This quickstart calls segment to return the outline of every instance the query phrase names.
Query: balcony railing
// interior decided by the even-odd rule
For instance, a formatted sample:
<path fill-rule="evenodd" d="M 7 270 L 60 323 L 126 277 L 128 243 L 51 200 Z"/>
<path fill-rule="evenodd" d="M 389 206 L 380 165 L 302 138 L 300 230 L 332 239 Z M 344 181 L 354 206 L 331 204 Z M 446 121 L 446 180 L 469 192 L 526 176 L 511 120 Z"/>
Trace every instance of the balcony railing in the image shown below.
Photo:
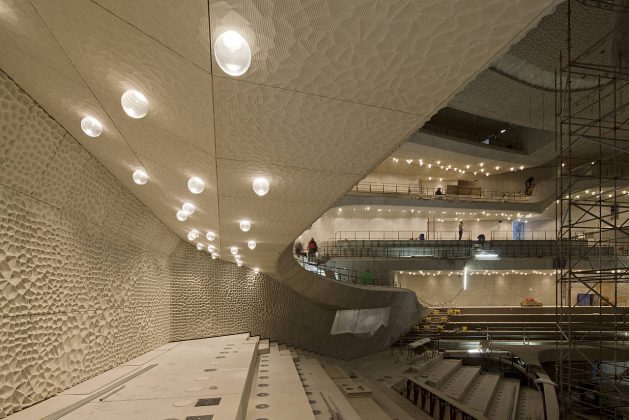
<path fill-rule="evenodd" d="M 364 240 L 368 241 L 377 240 L 418 240 L 423 233 L 424 239 L 439 240 L 458 240 L 459 235 L 458 231 L 442 231 L 432 232 L 429 234 L 424 231 L 337 231 L 334 235 L 334 241 L 345 240 Z M 464 230 L 462 237 L 462 239 L 467 240 L 472 239 L 471 232 Z"/>
<path fill-rule="evenodd" d="M 360 195 L 369 195 L 380 196 L 384 195 L 401 196 L 407 196 L 415 198 L 438 200 L 488 201 L 497 202 L 517 202 L 530 200 L 534 195 L 534 188 L 531 194 L 522 191 L 516 192 L 486 190 L 479 188 L 460 188 L 456 194 L 446 194 L 446 187 L 429 187 L 417 184 L 378 183 L 374 182 L 362 181 L 351 190 L 349 194 Z M 436 191 L 440 189 L 441 195 Z"/>
<path fill-rule="evenodd" d="M 423 241 L 395 240 L 346 240 L 326 243 L 319 251 L 327 258 L 341 258 L 345 259 L 362 258 L 370 258 L 374 259 L 387 258 L 466 258 L 487 259 L 514 258 L 555 257 L 558 252 L 558 242 L 554 240 L 524 240 L 516 241 L 508 240 L 504 241 L 500 240 L 486 241 L 482 247 L 477 241 L 462 240 L 427 240 Z M 571 256 L 594 257 L 598 256 L 607 257 L 614 255 L 612 247 L 604 247 L 592 248 L 586 239 L 571 242 Z M 562 246 L 567 247 L 567 240 Z"/>
<path fill-rule="evenodd" d="M 298 263 L 306 270 L 326 278 L 350 284 L 373 286 L 380 286 L 375 278 L 373 279 L 372 284 L 365 284 L 362 277 L 362 273 L 360 273 L 356 270 L 343 267 L 337 267 L 331 262 L 318 258 L 310 259 L 306 256 L 295 256 Z"/>

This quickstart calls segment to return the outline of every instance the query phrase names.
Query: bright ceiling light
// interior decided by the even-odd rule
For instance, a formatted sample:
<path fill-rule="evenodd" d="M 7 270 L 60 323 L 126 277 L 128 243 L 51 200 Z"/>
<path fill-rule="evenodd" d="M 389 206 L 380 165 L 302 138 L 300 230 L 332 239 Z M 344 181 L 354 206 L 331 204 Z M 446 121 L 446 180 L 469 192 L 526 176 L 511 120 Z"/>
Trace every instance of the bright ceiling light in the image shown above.
<path fill-rule="evenodd" d="M 214 253 L 212 253 L 211 256 L 212 259 L 214 260 L 218 258 L 218 254 Z"/>
<path fill-rule="evenodd" d="M 232 30 L 228 30 L 220 34 L 217 38 L 214 45 L 214 52 L 217 63 L 222 70 L 229 75 L 234 76 L 241 76 L 247 71 L 251 63 L 251 50 L 248 43 L 240 33 Z"/>
<path fill-rule="evenodd" d="M 206 234 L 206 239 L 209 241 L 214 241 L 216 237 L 216 234 L 214 232 L 210 231 L 209 230 Z"/>
<path fill-rule="evenodd" d="M 182 222 L 187 220 L 188 214 L 182 210 L 179 210 L 176 214 L 177 219 Z"/>
<path fill-rule="evenodd" d="M 195 212 L 196 208 L 195 207 L 192 203 L 186 202 L 182 205 L 182 211 L 184 211 L 187 215 L 191 215 Z"/>
<path fill-rule="evenodd" d="M 230 249 L 231 254 L 233 255 L 237 255 L 238 253 L 238 248 L 236 246 L 232 246 Z"/>
<path fill-rule="evenodd" d="M 197 243 L 196 246 L 199 251 L 204 249 L 204 245 L 200 243 Z"/>
<path fill-rule="evenodd" d="M 259 196 L 263 196 L 267 194 L 269 190 L 269 183 L 267 179 L 262 177 L 261 177 L 254 179 L 253 184 L 252 182 L 253 191 Z"/>
<path fill-rule="evenodd" d="M 188 181 L 188 187 L 190 191 L 194 194 L 199 194 L 203 191 L 205 186 L 203 180 L 197 177 L 191 177 Z"/>
<path fill-rule="evenodd" d="M 524 169 L 524 166 L 520 166 L 519 169 L 522 170 Z"/>
<path fill-rule="evenodd" d="M 506 129 L 501 129 L 500 132 L 502 134 L 506 132 Z"/>
<path fill-rule="evenodd" d="M 81 128 L 85 134 L 91 137 L 97 137 L 101 135 L 103 130 L 102 124 L 94 117 L 89 116 L 81 119 Z"/>
<path fill-rule="evenodd" d="M 251 228 L 251 222 L 248 220 L 243 220 L 241 221 L 240 222 L 240 227 L 241 231 L 246 232 L 248 232 Z"/>
<path fill-rule="evenodd" d="M 188 238 L 188 240 L 193 241 L 199 236 L 199 231 L 195 229 L 191 229 L 187 236 Z"/>
<path fill-rule="evenodd" d="M 247 244 L 249 249 L 251 249 L 252 250 L 256 248 L 256 244 L 257 245 L 255 240 L 249 240 Z"/>
<path fill-rule="evenodd" d="M 501 168 L 498 166 L 496 166 L 495 169 L 498 170 Z"/>
<path fill-rule="evenodd" d="M 241 260 L 237 260 L 236 263 L 238 267 L 241 267 L 243 264 Z"/>
<path fill-rule="evenodd" d="M 484 163 L 480 162 L 482 163 L 479 163 L 479 166 L 482 166 L 480 167 L 484 166 Z"/>
<path fill-rule="evenodd" d="M 216 249 L 216 247 L 210 244 L 207 246 L 208 252 L 213 253 Z"/>
<path fill-rule="evenodd" d="M 260 271 L 261 270 L 257 267 L 256 268 L 255 266 L 254 271 L 257 275 Z"/>
<path fill-rule="evenodd" d="M 121 104 L 125 112 L 129 117 L 137 119 L 142 118 L 148 114 L 149 108 L 149 104 L 147 99 L 142 93 L 135 90 L 129 90 L 124 93 L 121 98 Z"/>
<path fill-rule="evenodd" d="M 133 172 L 132 178 L 133 177 L 134 182 L 139 185 L 143 185 L 147 183 L 148 179 L 148 174 L 142 169 L 138 169 Z"/>

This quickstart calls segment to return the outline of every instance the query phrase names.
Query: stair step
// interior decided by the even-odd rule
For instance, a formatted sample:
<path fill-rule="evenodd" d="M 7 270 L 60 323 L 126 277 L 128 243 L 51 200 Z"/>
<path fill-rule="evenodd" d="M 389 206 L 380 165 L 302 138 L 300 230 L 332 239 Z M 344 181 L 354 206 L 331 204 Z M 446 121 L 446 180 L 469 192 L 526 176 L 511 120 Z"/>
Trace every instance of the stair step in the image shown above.
<path fill-rule="evenodd" d="M 265 340 L 260 340 L 258 344 L 258 355 L 267 354 L 270 352 L 270 346 L 269 339 L 263 339 Z"/>
<path fill-rule="evenodd" d="M 544 418 L 544 412 L 543 397 L 541 393 L 526 387 L 520 387 L 519 393 L 519 397 L 517 406 L 516 419 L 521 420 L 536 419 L 540 419 Z"/>
<path fill-rule="evenodd" d="M 487 418 L 498 420 L 508 420 L 514 418 L 516 410 L 520 385 L 519 381 L 513 379 L 501 378 L 495 391 L 491 405 L 487 414 Z"/>
<path fill-rule="evenodd" d="M 425 379 L 426 384 L 435 388 L 439 388 L 456 372 L 462 367 L 462 360 L 458 359 L 445 359 L 432 367 L 421 376 Z"/>
<path fill-rule="evenodd" d="M 448 396 L 458 401 L 462 400 L 480 375 L 480 367 L 463 366 L 453 375 L 450 378 L 440 389 Z"/>
<path fill-rule="evenodd" d="M 251 390 L 246 416 L 246 420 L 253 420 L 261 418 L 294 418 L 316 420 L 313 412 L 305 389 L 302 385 L 300 377 L 289 351 L 280 351 L 278 345 L 273 346 L 271 342 L 270 353 L 259 356 L 259 360 Z"/>
<path fill-rule="evenodd" d="M 481 374 L 472 386 L 463 400 L 464 404 L 470 407 L 470 409 L 482 415 L 488 411 L 495 390 L 501 377 L 496 374 Z"/>

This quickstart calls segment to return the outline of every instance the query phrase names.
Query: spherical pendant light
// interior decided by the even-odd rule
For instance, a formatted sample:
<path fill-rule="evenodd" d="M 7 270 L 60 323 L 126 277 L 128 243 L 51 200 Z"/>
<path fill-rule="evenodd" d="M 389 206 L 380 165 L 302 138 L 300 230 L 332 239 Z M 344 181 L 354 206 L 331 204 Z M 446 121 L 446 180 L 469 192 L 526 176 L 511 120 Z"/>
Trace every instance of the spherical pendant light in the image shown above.
<path fill-rule="evenodd" d="M 236 246 L 232 246 L 230 249 L 231 254 L 233 255 L 237 255 L 238 253 L 238 248 Z"/>
<path fill-rule="evenodd" d="M 252 184 L 253 190 L 258 196 L 263 196 L 267 194 L 269 190 L 270 186 L 268 180 L 265 178 L 260 177 L 255 179 L 254 180 Z"/>
<path fill-rule="evenodd" d="M 218 254 L 214 253 L 212 253 L 211 256 L 212 259 L 214 260 L 218 258 Z"/>
<path fill-rule="evenodd" d="M 193 241 L 199 236 L 199 231 L 195 229 L 191 229 L 187 236 L 188 238 L 188 240 Z"/>
<path fill-rule="evenodd" d="M 85 134 L 91 137 L 97 137 L 101 135 L 103 130 L 102 124 L 94 117 L 89 116 L 82 119 L 81 124 L 82 129 Z"/>
<path fill-rule="evenodd" d="M 204 189 L 204 181 L 197 177 L 191 177 L 188 181 L 188 187 L 190 191 L 194 194 L 200 194 Z"/>
<path fill-rule="evenodd" d="M 241 76 L 247 71 L 251 63 L 251 50 L 248 43 L 240 33 L 232 30 L 228 30 L 220 34 L 216 39 L 214 46 L 214 52 L 216 60 L 220 68 L 227 74 L 233 76 Z"/>
<path fill-rule="evenodd" d="M 256 244 L 257 245 L 255 240 L 249 240 L 247 244 L 249 249 L 251 249 L 252 250 L 256 248 Z"/>
<path fill-rule="evenodd" d="M 256 268 L 255 266 L 254 271 L 257 275 L 260 271 L 261 270 L 257 267 Z"/>
<path fill-rule="evenodd" d="M 199 251 L 204 249 L 204 245 L 200 243 L 196 243 L 198 244 L 196 246 Z"/>
<path fill-rule="evenodd" d="M 186 202 L 182 205 L 182 211 L 183 211 L 189 215 L 191 215 L 195 212 L 196 208 L 195 207 L 192 203 Z"/>
<path fill-rule="evenodd" d="M 238 267 L 241 267 L 243 264 L 241 260 L 237 260 L 236 263 Z"/>
<path fill-rule="evenodd" d="M 248 232 L 251 228 L 251 222 L 248 220 L 243 220 L 241 221 L 240 222 L 240 227 L 241 231 L 246 232 Z"/>
<path fill-rule="evenodd" d="M 142 93 L 135 90 L 129 90 L 124 93 L 121 98 L 121 102 L 123 109 L 127 115 L 133 118 L 137 119 L 142 118 L 148 114 L 149 108 L 149 104 L 147 99 Z"/>
<path fill-rule="evenodd" d="M 188 214 L 183 211 L 184 210 L 179 210 L 176 214 L 177 219 L 182 222 L 187 220 Z"/>
<path fill-rule="evenodd" d="M 216 249 L 216 247 L 210 244 L 207 246 L 208 252 L 213 253 Z"/>
<path fill-rule="evenodd" d="M 216 234 L 214 232 L 210 231 L 209 230 L 206 234 L 206 239 L 209 241 L 214 241 L 216 237 Z"/>
<path fill-rule="evenodd" d="M 142 169 L 138 169 L 133 172 L 133 180 L 136 184 L 141 185 L 143 185 L 147 183 L 148 179 L 148 174 Z"/>

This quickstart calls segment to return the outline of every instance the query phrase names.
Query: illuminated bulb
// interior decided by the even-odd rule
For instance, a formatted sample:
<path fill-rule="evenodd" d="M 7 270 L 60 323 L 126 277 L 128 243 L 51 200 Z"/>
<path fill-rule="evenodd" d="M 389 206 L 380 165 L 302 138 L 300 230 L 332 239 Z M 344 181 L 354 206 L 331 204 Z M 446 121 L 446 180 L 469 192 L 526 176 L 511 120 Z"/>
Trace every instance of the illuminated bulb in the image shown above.
<path fill-rule="evenodd" d="M 97 137 L 102 134 L 103 128 L 102 124 L 94 117 L 89 116 L 82 119 L 80 124 L 82 129 L 85 134 L 91 137 Z"/>
<path fill-rule="evenodd" d="M 255 266 L 254 271 L 257 275 L 260 271 L 261 270 L 257 267 L 256 268 Z"/>
<path fill-rule="evenodd" d="M 212 253 L 211 256 L 212 259 L 214 260 L 218 258 L 218 254 L 214 253 Z"/>
<path fill-rule="evenodd" d="M 187 220 L 188 214 L 181 210 L 179 210 L 176 214 L 177 219 L 182 222 Z"/>
<path fill-rule="evenodd" d="M 512 167 L 511 166 L 510 171 L 514 171 L 515 169 L 516 168 Z"/>
<path fill-rule="evenodd" d="M 199 236 L 199 231 L 195 229 L 193 229 L 188 233 L 187 238 L 188 236 L 188 240 L 193 241 Z"/>
<path fill-rule="evenodd" d="M 139 185 L 143 185 L 147 183 L 148 179 L 148 175 L 145 171 L 141 169 L 136 169 L 133 173 L 132 177 L 134 182 Z"/>
<path fill-rule="evenodd" d="M 251 63 L 251 50 L 248 43 L 240 33 L 232 30 L 228 30 L 220 34 L 217 38 L 214 45 L 214 52 L 217 63 L 222 70 L 229 75 L 234 76 L 241 76 L 247 71 Z"/>
<path fill-rule="evenodd" d="M 195 207 L 192 203 L 186 202 L 182 205 L 182 211 L 183 211 L 188 215 L 192 215 L 195 211 L 196 208 Z"/>
<path fill-rule="evenodd" d="M 485 164 L 481 162 L 480 164 L 479 162 L 479 166 L 483 167 L 484 165 Z"/>
<path fill-rule="evenodd" d="M 520 166 L 519 169 L 522 170 L 524 169 L 524 166 Z"/>
<path fill-rule="evenodd" d="M 257 245 L 255 240 L 249 240 L 247 244 L 249 249 L 251 249 L 252 250 L 256 248 L 256 244 Z"/>
<path fill-rule="evenodd" d="M 209 230 L 206 234 L 206 239 L 209 241 L 214 241 L 216 237 L 216 234 L 214 232 L 210 231 Z"/>
<path fill-rule="evenodd" d="M 237 255 L 238 253 L 238 248 L 236 246 L 232 246 L 230 249 L 231 254 L 233 255 Z"/>
<path fill-rule="evenodd" d="M 204 181 L 197 177 L 191 177 L 188 181 L 188 187 L 190 191 L 194 194 L 198 194 L 204 191 Z"/>
<path fill-rule="evenodd" d="M 241 221 L 240 222 L 240 227 L 241 231 L 246 232 L 248 232 L 251 228 L 251 224 L 249 220 L 243 220 Z"/>
<path fill-rule="evenodd" d="M 216 250 L 215 246 L 214 246 L 210 244 L 207 246 L 208 252 L 212 253 Z"/>
<path fill-rule="evenodd" d="M 269 190 L 269 183 L 267 179 L 262 177 L 254 179 L 252 186 L 255 193 L 259 196 L 263 196 L 267 194 Z"/>
<path fill-rule="evenodd" d="M 237 260 L 236 263 L 238 267 L 241 267 L 243 264 L 241 260 Z"/>
<path fill-rule="evenodd" d="M 196 243 L 198 244 L 196 246 L 199 251 L 204 249 L 204 245 L 200 243 Z"/>
<path fill-rule="evenodd" d="M 147 98 L 141 93 L 135 90 L 129 90 L 124 93 L 121 98 L 121 104 L 126 114 L 131 117 L 137 119 L 142 118 L 148 114 L 149 108 L 149 104 Z"/>
<path fill-rule="evenodd" d="M 501 168 L 498 166 L 496 166 L 495 169 L 498 170 Z"/>

